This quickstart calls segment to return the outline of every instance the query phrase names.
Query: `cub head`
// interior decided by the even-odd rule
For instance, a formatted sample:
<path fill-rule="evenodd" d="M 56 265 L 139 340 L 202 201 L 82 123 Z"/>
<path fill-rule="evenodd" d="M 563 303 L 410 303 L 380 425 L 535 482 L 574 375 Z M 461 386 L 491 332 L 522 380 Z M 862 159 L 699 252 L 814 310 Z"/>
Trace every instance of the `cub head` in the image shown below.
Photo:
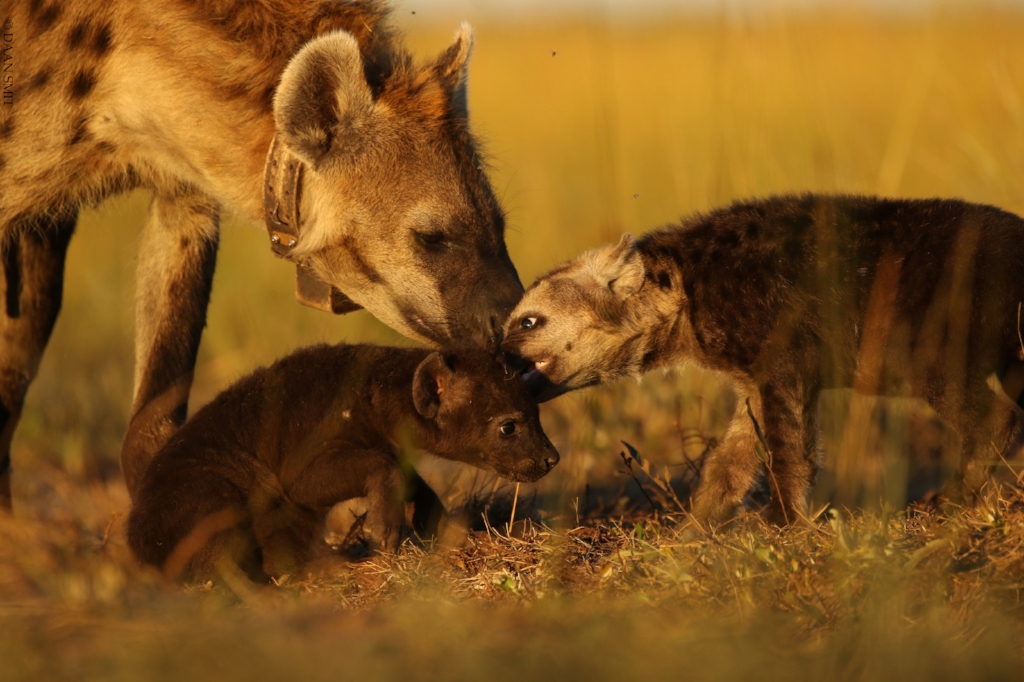
<path fill-rule="evenodd" d="M 636 350 L 641 331 L 635 323 L 637 295 L 645 280 L 645 268 L 634 238 L 626 233 L 617 244 L 601 247 L 581 255 L 540 278 L 524 295 L 506 322 L 501 347 L 509 364 L 523 371 L 523 377 L 533 395 L 543 402 L 566 392 L 639 372 L 639 360 Z"/>
<path fill-rule="evenodd" d="M 495 341 L 502 322 L 524 291 L 504 243 L 505 216 L 490 186 L 484 163 L 469 131 L 467 103 L 467 68 L 472 45 L 472 31 L 464 23 L 451 46 L 433 61 L 417 66 L 394 46 L 372 50 L 342 30 L 311 39 L 288 63 L 275 94 L 274 111 L 277 139 L 303 164 L 298 237 L 288 257 L 308 265 L 315 275 L 404 335 L 438 346 L 469 340 L 483 346 Z"/>
<path fill-rule="evenodd" d="M 559 460 L 559 455 L 542 429 L 537 405 L 522 381 L 495 358 L 493 352 L 467 349 L 453 352 L 431 353 L 416 368 L 413 383 L 413 399 L 416 410 L 436 426 L 435 438 L 428 449 L 433 455 L 470 464 L 494 472 L 513 481 L 535 481 L 550 471 Z"/>

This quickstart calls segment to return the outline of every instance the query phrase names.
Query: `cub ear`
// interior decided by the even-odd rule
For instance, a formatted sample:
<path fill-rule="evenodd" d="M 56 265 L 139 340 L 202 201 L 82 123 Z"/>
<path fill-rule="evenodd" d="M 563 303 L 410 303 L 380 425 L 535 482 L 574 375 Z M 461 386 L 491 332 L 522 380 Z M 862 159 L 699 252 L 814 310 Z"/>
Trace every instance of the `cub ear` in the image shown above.
<path fill-rule="evenodd" d="M 645 268 L 635 240 L 631 234 L 625 233 L 614 247 L 604 247 L 594 252 L 591 266 L 593 275 L 599 285 L 608 288 L 620 298 L 626 298 L 637 292 L 642 286 L 645 276 Z"/>
<path fill-rule="evenodd" d="M 423 416 L 429 419 L 436 418 L 443 399 L 443 395 L 453 375 L 452 371 L 439 353 L 433 352 L 424 359 L 416 368 L 413 379 L 412 392 L 413 401 L 417 411 Z"/>
<path fill-rule="evenodd" d="M 293 57 L 283 72 L 274 97 L 274 114 L 277 133 L 290 150 L 315 171 L 334 149 L 351 150 L 360 137 L 359 132 L 369 124 L 374 104 L 372 93 L 366 81 L 359 47 L 354 37 L 345 31 L 337 31 L 312 39 Z"/>
<path fill-rule="evenodd" d="M 473 30 L 467 22 L 463 22 L 455 33 L 454 41 L 440 56 L 435 65 L 435 69 L 442 84 L 448 93 L 455 113 L 463 118 L 468 117 L 467 87 L 468 83 L 468 64 L 474 41 Z"/>

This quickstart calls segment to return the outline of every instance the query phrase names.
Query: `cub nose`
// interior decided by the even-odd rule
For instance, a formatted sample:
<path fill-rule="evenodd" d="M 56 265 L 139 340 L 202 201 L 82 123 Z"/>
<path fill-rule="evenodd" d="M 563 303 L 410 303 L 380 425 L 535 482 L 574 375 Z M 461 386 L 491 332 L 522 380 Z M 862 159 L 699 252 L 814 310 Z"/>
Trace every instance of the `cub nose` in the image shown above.
<path fill-rule="evenodd" d="M 553 454 L 548 456 L 544 460 L 544 464 L 547 470 L 549 471 L 561 460 L 557 452 Z"/>

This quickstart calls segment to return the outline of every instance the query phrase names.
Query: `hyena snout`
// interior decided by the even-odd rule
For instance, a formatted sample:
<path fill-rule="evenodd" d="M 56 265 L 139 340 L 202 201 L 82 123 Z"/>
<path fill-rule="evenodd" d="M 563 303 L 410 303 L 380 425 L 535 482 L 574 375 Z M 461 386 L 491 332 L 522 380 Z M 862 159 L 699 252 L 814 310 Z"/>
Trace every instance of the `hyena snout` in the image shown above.
<path fill-rule="evenodd" d="M 552 382 L 544 372 L 539 370 L 535 362 L 525 357 L 517 347 L 513 339 L 499 340 L 499 356 L 504 364 L 508 373 L 518 376 L 524 383 L 528 393 L 535 402 L 546 402 L 565 393 L 568 389 Z"/>
<path fill-rule="evenodd" d="M 546 475 L 559 463 L 560 459 L 559 453 L 551 446 L 547 452 L 541 456 L 535 467 L 536 475 L 534 481 Z"/>
<path fill-rule="evenodd" d="M 503 338 L 503 329 L 505 321 L 518 302 L 524 291 L 516 276 L 514 281 L 501 287 L 483 284 L 479 293 L 484 295 L 469 307 L 466 323 L 468 330 L 466 336 L 474 345 L 496 351 Z"/>
<path fill-rule="evenodd" d="M 520 467 L 521 479 L 530 482 L 538 480 L 550 472 L 560 462 L 560 455 L 545 434 L 539 434 L 542 441 L 531 460 L 524 461 Z"/>
<path fill-rule="evenodd" d="M 473 321 L 469 338 L 473 345 L 497 352 L 503 337 L 502 324 L 504 320 L 500 313 L 485 313 L 478 314 Z"/>
<path fill-rule="evenodd" d="M 560 457 L 557 451 L 553 451 L 553 453 L 548 455 L 543 460 L 543 464 L 545 468 L 545 473 L 550 471 L 560 461 Z"/>

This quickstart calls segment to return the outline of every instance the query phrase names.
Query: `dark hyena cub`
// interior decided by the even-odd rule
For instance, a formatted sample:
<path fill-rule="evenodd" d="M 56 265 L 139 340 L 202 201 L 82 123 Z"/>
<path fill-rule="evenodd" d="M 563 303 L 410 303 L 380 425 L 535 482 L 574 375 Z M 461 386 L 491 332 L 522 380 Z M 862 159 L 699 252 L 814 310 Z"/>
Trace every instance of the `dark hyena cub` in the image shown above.
<path fill-rule="evenodd" d="M 435 493 L 417 476 L 414 467 L 419 452 L 475 465 L 516 481 L 532 481 L 544 476 L 560 458 L 542 430 L 537 406 L 520 380 L 512 380 L 491 352 L 467 349 L 443 354 L 426 350 L 341 345 L 311 347 L 297 352 L 237 382 L 200 411 L 177 432 L 144 472 L 128 522 L 129 545 L 141 561 L 163 568 L 168 575 L 203 575 L 224 557 L 243 563 L 257 544 L 262 551 L 263 569 L 270 576 L 288 572 L 327 549 L 325 541 L 336 545 L 357 537 L 377 549 L 394 550 L 398 545 L 408 502 L 412 525 L 422 532 L 443 509 Z"/>
<path fill-rule="evenodd" d="M 528 291 L 506 324 L 505 350 L 526 360 L 526 377 L 542 399 L 577 388 L 688 362 L 728 374 L 740 398 L 724 441 L 708 457 L 692 510 L 699 522 L 718 523 L 728 519 L 748 491 L 761 466 L 755 451 L 760 425 L 770 458 L 774 519 L 790 523 L 805 513 L 806 496 L 816 470 L 816 401 L 822 388 L 851 387 L 863 393 L 923 397 L 961 435 L 963 451 L 959 474 L 946 488 L 953 498 L 970 498 L 986 480 L 987 464 L 1011 447 L 1019 428 L 1013 401 L 1020 395 L 1022 345 L 1018 324 L 1024 293 L 1024 223 L 1018 217 L 991 207 L 949 200 L 886 200 L 868 197 L 804 195 L 742 203 L 650 233 L 638 242 L 626 234 L 618 244 L 593 250 L 547 274 Z M 1005 392 L 989 377 L 1002 376 Z"/>

